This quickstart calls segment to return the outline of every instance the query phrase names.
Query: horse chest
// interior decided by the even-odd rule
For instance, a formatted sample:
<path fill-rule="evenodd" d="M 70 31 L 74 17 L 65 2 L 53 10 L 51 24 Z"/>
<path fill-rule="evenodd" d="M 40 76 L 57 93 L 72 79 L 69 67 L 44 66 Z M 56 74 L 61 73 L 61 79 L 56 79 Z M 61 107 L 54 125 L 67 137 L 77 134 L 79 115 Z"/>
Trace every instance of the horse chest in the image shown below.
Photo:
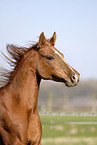
<path fill-rule="evenodd" d="M 27 142 L 27 133 L 28 123 L 28 119 L 27 112 L 22 109 L 17 108 L 14 110 L 10 110 L 9 108 L 9 111 L 7 107 L 7 110 L 3 105 L 0 109 L 2 108 L 2 118 L 0 122 L 0 123 L 4 129 L 6 131 L 12 134 L 13 134 L 18 137 L 20 141 L 25 142 Z"/>

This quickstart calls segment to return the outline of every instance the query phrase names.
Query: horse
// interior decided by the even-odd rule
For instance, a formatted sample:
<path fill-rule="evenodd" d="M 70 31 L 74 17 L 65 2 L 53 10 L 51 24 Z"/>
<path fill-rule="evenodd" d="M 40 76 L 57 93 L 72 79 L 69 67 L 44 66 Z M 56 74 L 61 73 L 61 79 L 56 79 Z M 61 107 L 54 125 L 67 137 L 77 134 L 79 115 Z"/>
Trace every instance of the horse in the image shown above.
<path fill-rule="evenodd" d="M 50 39 L 46 39 L 46 38 L 43 31 L 39 36 L 39 40 L 38 42 L 33 44 L 27 48 L 25 47 L 21 47 L 14 45 L 11 44 L 6 47 L 10 57 L 6 56 L 12 67 L 13 66 L 14 66 L 13 70 L 3 73 L 3 75 L 6 79 L 5 80 L 5 85 L 0 88 L 0 145 L 41 145 L 42 127 L 38 112 L 37 106 L 39 89 L 40 83 L 42 79 L 47 80 L 51 80 L 64 83 L 67 87 L 73 87 L 77 85 L 79 81 L 80 74 L 65 61 L 64 58 L 63 54 L 54 47 L 56 39 L 56 35 L 55 31 L 53 35 Z"/>

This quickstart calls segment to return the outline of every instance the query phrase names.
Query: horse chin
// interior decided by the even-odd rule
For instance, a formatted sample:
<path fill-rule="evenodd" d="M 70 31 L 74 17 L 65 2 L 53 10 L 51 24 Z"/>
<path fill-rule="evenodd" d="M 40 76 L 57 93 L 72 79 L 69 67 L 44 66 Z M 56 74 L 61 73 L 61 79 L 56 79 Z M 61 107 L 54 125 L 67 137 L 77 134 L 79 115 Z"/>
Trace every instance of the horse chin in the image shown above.
<path fill-rule="evenodd" d="M 65 84 L 67 88 L 68 87 L 73 87 L 77 85 L 78 84 L 72 84 L 72 82 L 70 82 L 63 78 L 60 78 L 56 76 L 52 75 L 52 79 L 50 79 L 57 82 L 61 82 Z"/>
<path fill-rule="evenodd" d="M 66 87 L 72 87 L 67 81 L 64 83 Z"/>
<path fill-rule="evenodd" d="M 65 83 L 66 87 L 74 87 L 78 84 L 72 84 L 67 81 L 68 80 L 64 80 L 64 85 Z"/>

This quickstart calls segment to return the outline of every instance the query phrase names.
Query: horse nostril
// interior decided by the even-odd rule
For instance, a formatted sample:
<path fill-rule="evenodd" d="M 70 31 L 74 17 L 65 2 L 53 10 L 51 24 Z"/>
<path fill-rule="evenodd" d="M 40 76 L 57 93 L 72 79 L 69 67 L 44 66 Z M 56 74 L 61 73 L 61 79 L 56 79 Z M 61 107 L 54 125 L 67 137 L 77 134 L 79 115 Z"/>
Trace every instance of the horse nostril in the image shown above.
<path fill-rule="evenodd" d="M 75 76 L 73 76 L 74 81 L 75 80 Z"/>
<path fill-rule="evenodd" d="M 77 81 L 76 80 L 75 74 L 71 77 L 71 81 L 73 82 Z"/>

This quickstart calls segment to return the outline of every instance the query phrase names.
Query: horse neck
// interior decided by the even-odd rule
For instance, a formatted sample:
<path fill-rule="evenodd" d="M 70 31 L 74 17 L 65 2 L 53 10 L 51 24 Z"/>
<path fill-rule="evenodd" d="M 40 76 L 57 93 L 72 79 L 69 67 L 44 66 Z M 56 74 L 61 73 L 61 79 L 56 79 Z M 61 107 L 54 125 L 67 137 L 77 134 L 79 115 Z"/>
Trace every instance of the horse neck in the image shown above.
<path fill-rule="evenodd" d="M 16 73 L 12 81 L 9 86 L 10 90 L 9 88 L 10 96 L 14 97 L 13 96 L 15 97 L 13 98 L 20 100 L 21 104 L 23 105 L 27 104 L 29 108 L 32 108 L 33 106 L 34 110 L 37 106 L 37 102 L 39 90 L 40 79 L 41 80 L 38 75 L 35 68 L 35 59 L 34 57 L 36 56 L 32 57 L 34 59 L 31 62 L 31 63 L 26 62 L 30 59 L 30 57 L 22 62 L 21 63 L 23 64 Z"/>

